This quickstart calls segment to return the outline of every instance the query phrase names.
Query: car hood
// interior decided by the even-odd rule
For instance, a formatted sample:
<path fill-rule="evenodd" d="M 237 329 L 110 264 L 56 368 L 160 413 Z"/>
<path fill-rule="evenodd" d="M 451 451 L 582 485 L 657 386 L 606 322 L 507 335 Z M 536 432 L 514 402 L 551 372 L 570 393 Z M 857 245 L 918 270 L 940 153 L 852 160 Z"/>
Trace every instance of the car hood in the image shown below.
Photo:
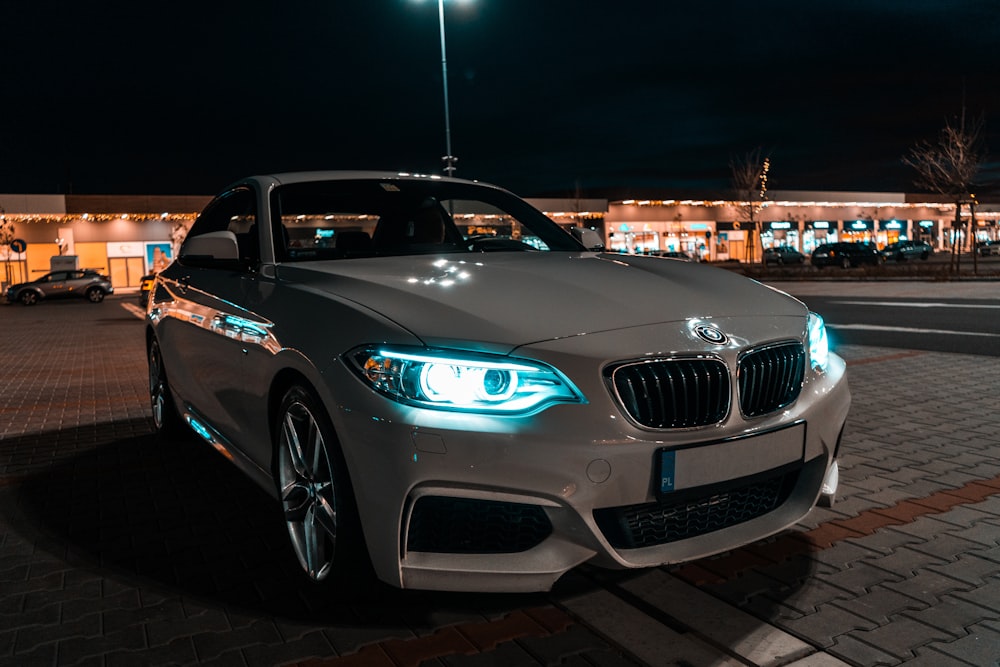
<path fill-rule="evenodd" d="M 805 316 L 806 306 L 789 296 L 726 270 L 665 258 L 591 253 L 539 253 L 528 252 L 370 258 L 278 266 L 278 277 L 298 283 L 303 289 L 335 295 L 372 310 L 406 328 L 429 345 L 449 345 L 476 342 L 477 346 L 502 351 L 526 344 L 572 336 L 694 318 Z"/>

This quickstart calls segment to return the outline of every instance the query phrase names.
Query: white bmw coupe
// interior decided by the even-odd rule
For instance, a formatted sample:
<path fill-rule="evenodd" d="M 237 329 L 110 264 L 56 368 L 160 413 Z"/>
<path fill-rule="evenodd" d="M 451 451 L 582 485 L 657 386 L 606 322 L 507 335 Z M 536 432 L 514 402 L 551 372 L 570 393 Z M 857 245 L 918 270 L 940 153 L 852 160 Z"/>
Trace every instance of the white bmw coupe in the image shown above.
<path fill-rule="evenodd" d="M 396 587 L 464 591 L 536 591 L 549 589 L 562 574 L 584 562 L 611 568 L 639 568 L 690 560 L 737 547 L 786 529 L 836 492 L 837 452 L 850 401 L 843 359 L 830 352 L 822 319 L 794 298 L 724 270 L 668 258 L 609 254 L 585 245 L 523 200 L 498 187 L 458 179 L 368 172 L 314 172 L 251 177 L 227 187 L 196 219 L 174 263 L 157 275 L 146 309 L 150 399 L 156 428 L 166 437 L 192 431 L 225 455 L 280 502 L 294 552 L 305 574 L 318 583 L 350 580 L 361 562 Z"/>

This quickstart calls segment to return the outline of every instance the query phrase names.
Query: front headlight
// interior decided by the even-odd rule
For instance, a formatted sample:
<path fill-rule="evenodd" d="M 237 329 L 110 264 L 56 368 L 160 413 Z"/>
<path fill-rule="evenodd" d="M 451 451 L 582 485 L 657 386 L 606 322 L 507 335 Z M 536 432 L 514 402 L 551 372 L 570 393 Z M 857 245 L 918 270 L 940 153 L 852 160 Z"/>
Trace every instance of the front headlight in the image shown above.
<path fill-rule="evenodd" d="M 585 399 L 572 383 L 556 369 L 539 362 L 502 356 L 455 351 L 412 348 L 364 347 L 353 351 L 346 356 L 364 382 L 373 389 L 401 403 L 425 408 L 493 414 L 520 415 L 535 413 L 557 403 L 585 403 Z"/>
<path fill-rule="evenodd" d="M 828 336 L 823 318 L 818 313 L 810 312 L 808 316 L 808 337 L 810 360 L 812 368 L 821 372 L 825 372 L 827 368 L 830 354 Z"/>

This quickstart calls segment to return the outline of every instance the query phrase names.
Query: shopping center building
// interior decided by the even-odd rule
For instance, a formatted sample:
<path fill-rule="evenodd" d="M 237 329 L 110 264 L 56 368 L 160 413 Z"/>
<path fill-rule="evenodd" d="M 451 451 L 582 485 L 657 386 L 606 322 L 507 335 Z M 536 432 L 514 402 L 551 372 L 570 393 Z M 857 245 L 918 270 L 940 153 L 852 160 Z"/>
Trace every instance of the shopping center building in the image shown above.
<path fill-rule="evenodd" d="M 590 227 L 604 237 L 607 248 L 620 253 L 645 253 L 681 251 L 707 261 L 759 261 L 763 248 L 789 245 L 808 255 L 818 244 L 837 241 L 868 242 L 883 246 L 903 238 L 927 240 L 937 251 L 949 248 L 954 241 L 955 204 L 939 197 L 898 193 L 860 192 L 769 192 L 769 200 L 754 206 L 754 222 L 747 219 L 747 207 L 723 198 L 671 199 L 666 192 L 661 198 L 613 200 L 603 199 L 528 199 L 563 227 Z M 49 271 L 54 262 L 72 261 L 79 268 L 95 268 L 109 275 L 116 288 L 137 287 L 141 277 L 172 258 L 197 214 L 211 198 L 207 196 L 0 195 L 3 223 L 0 227 L 0 282 L 8 284 L 36 278 Z M 997 239 L 1000 200 L 975 202 L 975 231 L 977 240 Z M 971 221 L 969 206 L 962 206 L 966 231 Z M 754 226 L 760 235 L 750 244 Z"/>

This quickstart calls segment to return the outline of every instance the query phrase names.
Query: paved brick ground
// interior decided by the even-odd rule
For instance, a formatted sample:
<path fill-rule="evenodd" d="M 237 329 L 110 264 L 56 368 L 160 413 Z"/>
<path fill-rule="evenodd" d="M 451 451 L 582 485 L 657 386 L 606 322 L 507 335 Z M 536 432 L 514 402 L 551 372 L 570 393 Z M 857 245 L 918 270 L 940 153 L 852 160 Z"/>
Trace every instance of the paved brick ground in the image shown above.
<path fill-rule="evenodd" d="M 115 298 L 101 304 L 71 303 L 0 307 L 0 665 L 248 665 L 573 665 L 702 664 L 999 665 L 1000 657 L 1000 421 L 995 402 L 1000 384 L 1000 359 L 860 347 L 840 350 L 849 361 L 854 401 L 842 457 L 842 497 L 833 508 L 815 510 L 797 529 L 757 545 L 685 566 L 654 572 L 751 615 L 757 625 L 804 641 L 807 651 L 767 658 L 730 634 L 714 634 L 680 611 L 642 600 L 643 573 L 595 574 L 585 568 L 551 595 L 493 596 L 434 594 L 374 588 L 367 600 L 346 602 L 305 585 L 294 567 L 277 511 L 265 496 L 209 448 L 188 441 L 163 445 L 150 436 L 140 322 Z M 652 653 L 628 642 L 563 602 L 581 581 L 596 580 L 669 636 L 676 652 Z"/>

